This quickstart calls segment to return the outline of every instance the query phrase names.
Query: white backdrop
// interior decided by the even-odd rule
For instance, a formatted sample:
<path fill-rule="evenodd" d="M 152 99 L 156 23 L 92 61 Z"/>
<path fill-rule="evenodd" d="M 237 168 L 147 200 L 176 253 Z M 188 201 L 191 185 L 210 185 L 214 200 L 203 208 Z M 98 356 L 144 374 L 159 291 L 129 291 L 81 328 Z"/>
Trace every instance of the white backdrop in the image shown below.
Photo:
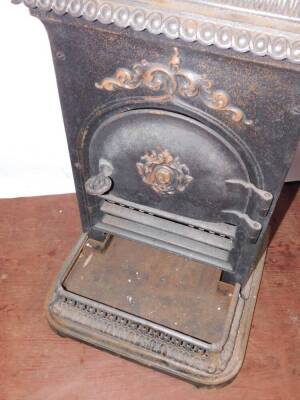
<path fill-rule="evenodd" d="M 46 32 L 40 21 L 30 16 L 27 8 L 22 5 L 16 6 L 10 4 L 9 0 L 0 0 L 0 14 L 2 18 L 0 29 L 1 52 L 0 57 L 0 86 L 1 114 L 0 137 L 1 141 L 0 152 L 0 197 L 13 197 L 65 193 L 74 191 L 73 181 L 55 79 L 49 44 Z M 296 159 L 289 176 L 289 180 L 295 180 L 300 179 L 300 145 Z"/>
<path fill-rule="evenodd" d="M 0 130 L 1 141 L 0 150 L 0 197 L 9 197 L 28 196 L 70 192 L 74 191 L 73 181 L 63 123 L 47 34 L 43 26 L 39 20 L 30 16 L 27 8 L 23 5 L 13 5 L 7 0 L 0 0 L 0 14 L 2 18 L 0 29 L 1 54 L 0 52 L 0 74 L 1 123 Z"/>

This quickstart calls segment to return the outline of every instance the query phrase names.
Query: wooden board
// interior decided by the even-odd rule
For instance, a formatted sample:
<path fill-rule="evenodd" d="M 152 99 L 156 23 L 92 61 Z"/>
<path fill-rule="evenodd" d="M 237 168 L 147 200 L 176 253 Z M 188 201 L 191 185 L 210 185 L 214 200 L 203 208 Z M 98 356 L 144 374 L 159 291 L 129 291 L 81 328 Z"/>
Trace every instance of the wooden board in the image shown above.
<path fill-rule="evenodd" d="M 1 296 L 0 315 L 0 400 L 95 400 L 142 400 L 162 399 L 183 400 L 241 400 L 299 400 L 300 390 L 300 191 L 296 194 L 299 184 L 287 184 L 285 188 L 274 219 L 275 224 L 281 223 L 272 240 L 268 254 L 244 365 L 238 377 L 228 387 L 217 389 L 198 389 L 188 383 L 69 339 L 60 337 L 50 329 L 45 318 L 44 303 L 50 285 L 61 267 L 63 261 L 79 237 L 80 228 L 75 195 L 54 196 L 0 201 L 0 213 L 1 217 L 0 234 L 1 251 L 0 256 L 0 292 Z M 282 220 L 283 211 L 288 207 L 288 211 Z"/>

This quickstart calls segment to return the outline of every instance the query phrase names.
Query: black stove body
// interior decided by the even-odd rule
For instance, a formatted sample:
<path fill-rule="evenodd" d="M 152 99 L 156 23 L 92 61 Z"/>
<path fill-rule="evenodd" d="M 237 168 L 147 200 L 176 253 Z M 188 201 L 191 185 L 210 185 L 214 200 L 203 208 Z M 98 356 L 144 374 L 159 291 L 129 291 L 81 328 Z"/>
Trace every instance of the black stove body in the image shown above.
<path fill-rule="evenodd" d="M 298 141 L 299 125 L 300 84 L 297 65 L 288 69 L 285 63 L 280 63 L 267 59 L 257 61 L 245 55 L 238 56 L 193 44 L 174 43 L 166 38 L 93 24 L 66 16 L 59 17 L 51 14 L 39 14 L 47 28 L 51 43 L 83 227 L 94 239 L 103 240 L 106 233 L 118 234 L 164 248 L 223 269 L 232 281 L 245 283 L 260 253 L 269 221 L 281 189 Z"/>

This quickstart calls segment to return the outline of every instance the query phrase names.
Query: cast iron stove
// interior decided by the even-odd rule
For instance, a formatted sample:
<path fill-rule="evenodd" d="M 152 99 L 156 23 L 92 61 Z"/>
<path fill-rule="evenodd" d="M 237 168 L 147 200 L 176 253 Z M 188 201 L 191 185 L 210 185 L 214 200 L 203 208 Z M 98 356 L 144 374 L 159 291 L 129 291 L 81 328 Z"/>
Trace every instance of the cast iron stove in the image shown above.
<path fill-rule="evenodd" d="M 235 376 L 242 364 L 263 265 L 269 222 L 298 142 L 300 106 L 300 1 L 285 1 L 169 0 L 160 4 L 149 0 L 126 1 L 78 0 L 22 0 L 47 27 L 52 49 L 83 228 L 83 234 L 66 263 L 49 297 L 48 307 L 50 324 L 61 334 L 71 336 L 197 383 L 213 385 L 226 382 Z"/>

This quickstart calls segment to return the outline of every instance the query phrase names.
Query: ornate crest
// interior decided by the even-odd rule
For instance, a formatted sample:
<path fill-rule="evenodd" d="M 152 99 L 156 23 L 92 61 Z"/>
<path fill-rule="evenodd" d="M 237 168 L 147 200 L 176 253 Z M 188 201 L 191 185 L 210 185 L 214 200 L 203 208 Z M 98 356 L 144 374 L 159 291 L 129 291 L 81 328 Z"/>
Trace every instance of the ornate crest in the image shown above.
<path fill-rule="evenodd" d="M 174 157 L 167 149 L 158 153 L 157 151 L 153 150 L 151 152 L 147 152 L 136 165 L 139 173 L 143 177 L 143 182 L 149 185 L 155 192 L 165 194 L 173 194 L 177 192 L 183 192 L 190 183 L 192 182 L 193 178 L 190 174 L 189 169 L 186 165 L 181 163 L 178 157 Z"/>
<path fill-rule="evenodd" d="M 105 78 L 100 82 L 95 84 L 96 88 L 101 90 L 114 91 L 120 89 L 134 90 L 140 87 L 144 87 L 156 92 L 164 92 L 159 100 L 167 100 L 175 96 L 179 96 L 185 98 L 189 98 L 198 96 L 207 107 L 221 111 L 230 112 L 232 120 L 236 122 L 242 121 L 247 125 L 251 125 L 252 121 L 248 120 L 242 110 L 236 106 L 232 105 L 230 97 L 224 90 L 212 90 L 213 83 L 203 74 L 201 75 L 185 69 L 181 69 L 181 61 L 178 49 L 175 47 L 172 57 L 167 65 L 153 63 L 143 60 L 139 63 L 133 65 L 132 69 L 122 68 L 117 69 L 114 76 Z"/>

